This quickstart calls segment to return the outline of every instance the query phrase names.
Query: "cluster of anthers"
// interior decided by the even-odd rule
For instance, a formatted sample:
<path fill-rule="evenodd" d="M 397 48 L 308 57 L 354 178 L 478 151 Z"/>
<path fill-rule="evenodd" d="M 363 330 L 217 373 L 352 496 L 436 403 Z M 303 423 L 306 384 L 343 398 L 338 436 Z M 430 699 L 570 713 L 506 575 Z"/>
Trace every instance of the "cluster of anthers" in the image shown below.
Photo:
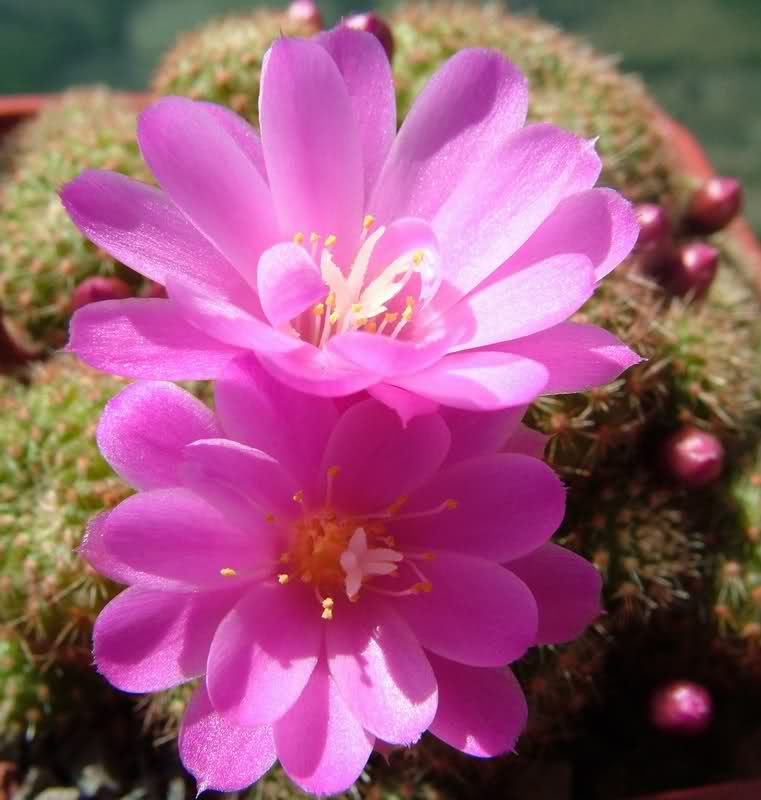
<path fill-rule="evenodd" d="M 414 248 L 404 253 L 379 271 L 372 262 L 373 251 L 386 230 L 384 225 L 369 233 L 375 222 L 373 215 L 365 215 L 357 253 L 348 270 L 344 271 L 334 261 L 332 249 L 338 239 L 332 233 L 324 238 L 314 231 L 309 235 L 307 252 L 319 267 L 321 276 L 329 290 L 324 300 L 316 304 L 291 321 L 288 331 L 320 348 L 334 335 L 356 330 L 397 338 L 413 316 L 416 304 L 421 298 L 408 293 L 402 305 L 400 294 L 414 275 L 419 274 L 423 285 L 431 285 L 435 277 L 434 256 L 428 249 Z M 307 241 L 304 233 L 298 231 L 292 239 L 307 250 Z"/>
<path fill-rule="evenodd" d="M 362 515 L 343 515 L 334 508 L 332 503 L 333 483 L 341 468 L 335 466 L 328 469 L 326 497 L 322 508 L 315 510 L 305 508 L 302 516 L 289 530 L 290 546 L 279 558 L 276 577 L 279 584 L 284 586 L 295 580 L 312 586 L 324 620 L 333 619 L 336 591 L 344 591 L 350 602 L 357 602 L 361 590 L 393 597 L 399 597 L 431 592 L 432 584 L 420 567 L 419 562 L 431 561 L 436 556 L 429 552 L 407 552 L 397 549 L 397 543 L 387 530 L 387 523 L 393 520 L 405 520 L 431 516 L 457 507 L 457 501 L 450 498 L 430 510 L 401 513 L 408 498 L 402 495 L 383 511 Z M 379 576 L 398 577 L 404 568 L 413 582 L 400 590 L 374 585 L 370 579 Z M 235 569 L 226 567 L 219 571 L 223 576 L 234 577 L 238 575 Z M 303 490 L 293 494 L 293 502 L 305 505 Z M 270 513 L 266 518 L 272 523 L 278 522 Z"/>

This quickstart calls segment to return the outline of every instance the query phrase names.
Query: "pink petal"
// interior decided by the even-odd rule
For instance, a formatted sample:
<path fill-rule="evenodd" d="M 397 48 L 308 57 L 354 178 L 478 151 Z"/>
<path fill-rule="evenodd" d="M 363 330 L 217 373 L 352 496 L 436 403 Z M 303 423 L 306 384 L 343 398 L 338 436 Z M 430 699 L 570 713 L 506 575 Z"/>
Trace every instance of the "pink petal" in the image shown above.
<path fill-rule="evenodd" d="M 565 506 L 565 489 L 552 470 L 541 461 L 520 454 L 495 454 L 482 456 L 458 463 L 439 473 L 423 488 L 414 494 L 404 508 L 405 513 L 437 508 L 448 499 L 456 500 L 457 506 L 434 515 L 407 520 L 397 519 L 388 527 L 403 549 L 446 550 L 498 561 L 508 561 L 530 552 L 545 543 L 562 522 Z"/>
<path fill-rule="evenodd" d="M 208 336 L 186 321 L 176 304 L 168 300 L 156 299 L 129 299 L 91 303 L 76 311 L 70 323 L 70 339 L 66 349 L 74 352 L 87 364 L 97 369 L 128 377 L 175 380 L 202 380 L 215 378 L 223 368 L 240 350 Z"/>
<path fill-rule="evenodd" d="M 430 724 L 436 712 L 437 692 L 435 679 L 426 656 L 408 626 L 388 605 L 364 595 L 357 604 L 343 603 L 337 606 L 333 618 L 326 627 L 326 650 L 331 674 L 344 701 L 365 729 L 388 742 L 410 744 L 417 740 Z"/>
<path fill-rule="evenodd" d="M 240 116 L 227 107 L 204 101 L 196 102 L 223 127 L 249 159 L 266 183 L 267 179 L 266 170 L 261 142 L 256 129 Z"/>
<path fill-rule="evenodd" d="M 536 333 L 566 320 L 588 300 L 595 288 L 595 277 L 591 265 L 585 256 L 562 255 L 534 265 L 516 273 L 502 275 L 499 270 L 468 296 L 458 302 L 445 315 L 445 325 L 465 328 L 469 323 L 471 331 L 457 343 L 453 351 L 493 345 Z"/>
<path fill-rule="evenodd" d="M 291 780 L 304 790 L 318 795 L 335 794 L 349 788 L 359 777 L 372 751 L 375 737 L 365 731 L 346 705 L 329 673 L 324 656 L 316 666 L 305 689 L 295 704 L 273 727 L 278 759 Z"/>
<path fill-rule="evenodd" d="M 404 427 L 415 417 L 436 412 L 439 407 L 437 403 L 392 385 L 384 383 L 378 383 L 368 389 L 368 394 L 372 397 L 395 411 L 399 416 Z"/>
<path fill-rule="evenodd" d="M 245 296 L 252 292 L 234 268 L 182 214 L 165 194 L 154 188 L 114 172 L 86 170 L 62 189 L 61 199 L 71 218 L 86 237 L 118 260 L 147 277 L 163 285 L 169 276 L 229 296 Z"/>
<path fill-rule="evenodd" d="M 182 474 L 193 480 L 194 484 L 203 484 L 209 481 L 220 482 L 240 492 L 249 500 L 265 512 L 273 513 L 282 521 L 292 519 L 298 507 L 292 499 L 299 486 L 275 459 L 259 450 L 228 439 L 206 439 L 193 442 L 184 448 Z"/>
<path fill-rule="evenodd" d="M 594 267 L 596 280 L 600 280 L 626 258 L 636 242 L 639 232 L 639 225 L 631 204 L 612 189 L 599 188 L 581 191 L 562 200 L 555 209 L 511 258 L 509 263 L 518 268 L 542 261 L 553 256 L 573 253 L 586 255 Z"/>
<path fill-rule="evenodd" d="M 436 414 L 416 417 L 405 428 L 394 411 L 372 399 L 367 399 L 352 406 L 341 415 L 328 441 L 322 463 L 322 476 L 332 467 L 337 466 L 340 470 L 333 480 L 333 498 L 337 509 L 347 512 L 366 512 L 383 508 L 391 504 L 401 495 L 408 494 L 427 481 L 438 470 L 449 448 L 450 434 L 443 420 Z"/>
<path fill-rule="evenodd" d="M 300 585 L 282 585 L 272 582 L 253 587 L 220 624 L 211 647 L 208 662 L 207 686 L 214 708 L 237 724 L 252 726 L 273 722 L 283 716 L 299 698 L 315 668 L 321 648 L 323 623 L 320 617 L 322 609 L 310 590 Z"/>
<path fill-rule="evenodd" d="M 324 449 L 338 416 L 333 401 L 313 397 L 294 390 L 273 379 L 251 355 L 232 362 L 220 377 L 215 386 L 215 403 L 220 424 L 228 437 L 266 453 L 278 461 L 300 484 L 307 494 L 317 479 Z"/>
<path fill-rule="evenodd" d="M 461 51 L 447 61 L 433 76 L 417 99 L 404 122 L 382 171 L 368 209 L 386 222 L 405 215 L 431 219 L 467 174 L 478 169 L 502 143 L 504 138 L 523 125 L 527 110 L 527 83 L 519 71 L 496 51 L 471 49 Z"/>
<path fill-rule="evenodd" d="M 273 326 L 278 326 L 289 321 L 327 296 L 329 289 L 322 279 L 319 270 L 304 248 L 292 243 L 283 243 L 274 246 L 265 252 L 260 259 L 257 274 L 258 290 L 263 310 L 267 318 Z"/>
<path fill-rule="evenodd" d="M 547 382 L 548 373 L 544 366 L 531 360 L 503 353 L 488 351 L 455 353 L 447 355 L 431 367 L 409 376 L 393 378 L 393 384 L 447 406 L 476 411 L 486 411 L 527 404 L 533 401 L 543 390 Z"/>
<path fill-rule="evenodd" d="M 322 350 L 310 345 L 306 345 L 289 353 L 268 353 L 266 357 L 262 354 L 261 363 L 273 377 L 298 391 L 322 397 L 341 397 L 359 392 L 378 382 L 382 377 L 372 369 L 373 365 L 366 367 L 358 367 L 330 350 Z"/>
<path fill-rule="evenodd" d="M 220 434 L 213 412 L 189 393 L 170 383 L 139 382 L 127 387 L 109 401 L 100 419 L 97 430 L 97 442 L 102 455 L 121 477 L 136 488 L 143 489 L 176 486 L 180 483 L 177 472 L 181 460 L 183 447 L 193 441 L 212 437 Z"/>
<path fill-rule="evenodd" d="M 307 235 L 313 230 L 323 237 L 333 234 L 337 240 L 333 248 L 338 263 L 348 263 L 353 258 L 361 229 L 363 209 L 363 165 L 359 131 L 347 86 L 335 62 L 324 48 L 313 42 L 295 39 L 281 38 L 274 42 L 265 59 L 262 72 L 259 101 L 261 134 L 273 201 L 284 237 L 289 238 L 299 231 Z"/>
<path fill-rule="evenodd" d="M 335 354 L 358 367 L 369 366 L 375 373 L 390 377 L 408 375 L 426 368 L 440 360 L 452 346 L 452 340 L 446 333 L 428 341 L 422 341 L 393 339 L 386 336 L 356 331 L 341 334 L 332 338 L 327 345 L 327 351 Z"/>
<path fill-rule="evenodd" d="M 528 718 L 528 709 L 525 697 L 516 679 L 509 669 L 485 669 L 466 666 L 435 656 L 430 657 L 440 689 L 440 697 L 438 711 L 430 729 L 435 736 L 455 748 L 469 755 L 479 757 L 493 757 L 513 750 L 518 737 L 525 726 Z"/>
<path fill-rule="evenodd" d="M 221 297 L 198 291 L 194 288 L 170 279 L 167 284 L 169 298 L 175 304 L 186 319 L 197 329 L 214 337 L 222 346 L 233 347 L 270 352 L 287 352 L 306 346 L 296 337 L 276 330 L 266 321 L 247 311 L 235 302 L 231 302 Z"/>
<path fill-rule="evenodd" d="M 143 574 L 128 567 L 119 560 L 113 557 L 106 547 L 104 540 L 106 525 L 110 512 L 100 512 L 88 521 L 83 539 L 78 549 L 79 555 L 100 574 L 118 583 L 131 584 L 139 581 Z"/>
<path fill-rule="evenodd" d="M 602 613 L 601 602 L 602 581 L 599 573 L 591 563 L 575 553 L 553 544 L 545 544 L 527 555 L 508 564 L 508 568 L 526 583 L 535 597 L 539 611 L 537 644 L 553 644 L 573 640 Z"/>
<path fill-rule="evenodd" d="M 229 260 L 248 281 L 252 282 L 260 254 L 276 241 L 278 231 L 269 190 L 260 173 L 226 128 L 202 105 L 182 97 L 164 97 L 145 110 L 140 116 L 137 135 L 143 157 L 164 190 L 185 215 Z"/>
<path fill-rule="evenodd" d="M 110 513 L 104 524 L 103 543 L 110 555 L 135 571 L 158 577 L 160 586 L 186 592 L 195 588 L 231 588 L 238 582 L 250 581 L 272 573 L 272 565 L 276 557 L 274 536 L 269 525 L 252 510 L 248 526 L 245 530 L 233 526 L 222 511 L 193 491 L 179 488 L 150 490 L 129 497 Z M 239 574 L 235 577 L 222 576 L 220 570 L 233 568 Z"/>
<path fill-rule="evenodd" d="M 508 442 L 505 448 L 507 452 L 522 454 L 539 459 L 543 458 L 547 443 L 552 437 L 531 429 L 524 425 L 520 425 Z"/>
<path fill-rule="evenodd" d="M 606 384 L 614 380 L 625 370 L 643 360 L 639 356 L 608 331 L 593 325 L 569 322 L 564 322 L 548 329 L 523 338 L 504 343 L 498 349 L 531 359 L 544 365 L 549 373 L 549 381 L 542 393 L 553 394 L 584 391 L 592 387 Z"/>
<path fill-rule="evenodd" d="M 198 593 L 172 593 L 133 586 L 127 589 L 110 602 L 98 616 L 93 633 L 95 662 L 99 672 L 118 689 L 131 692 L 149 692 L 167 689 L 203 674 L 213 636 L 221 620 L 240 598 L 241 589 Z"/>
<path fill-rule="evenodd" d="M 360 139 L 364 166 L 365 198 L 369 197 L 388 152 L 396 135 L 396 101 L 390 65 L 384 49 L 374 35 L 340 25 L 329 31 L 318 35 L 314 40 L 328 51 L 335 63 L 346 85 Z"/>
<path fill-rule="evenodd" d="M 472 666 L 487 667 L 502 666 L 519 658 L 535 643 L 537 627 L 537 604 L 527 586 L 506 569 L 490 561 L 447 552 L 434 552 L 433 560 L 420 562 L 419 567 L 432 585 L 431 592 L 404 596 L 393 601 L 395 609 L 407 622 L 421 645 L 427 650 L 449 659 Z M 410 577 L 414 583 L 418 579 L 401 564 L 399 576 L 387 580 L 402 589 L 402 581 Z"/>
<path fill-rule="evenodd" d="M 591 143 L 549 124 L 530 125 L 511 136 L 486 164 L 469 174 L 438 212 L 433 222 L 442 252 L 446 254 L 444 285 L 433 302 L 439 310 L 443 310 L 476 287 L 505 262 L 529 237 L 565 197 L 592 187 L 600 174 L 600 161 Z"/>
<path fill-rule="evenodd" d="M 229 792 L 242 790 L 259 779 L 273 765 L 276 758 L 273 733 L 269 726 L 245 727 L 235 725 L 229 719 L 215 711 L 210 702 L 205 685 L 201 684 L 196 690 L 185 715 L 179 737 L 179 749 L 182 763 L 198 782 L 198 794 L 208 789 Z"/>
<path fill-rule="evenodd" d="M 442 414 L 452 435 L 452 442 L 445 464 L 451 464 L 477 456 L 500 452 L 507 444 L 512 435 L 518 430 L 520 421 L 525 413 L 527 406 L 518 406 L 511 408 L 482 412 L 477 414 L 453 408 L 443 409 Z"/>

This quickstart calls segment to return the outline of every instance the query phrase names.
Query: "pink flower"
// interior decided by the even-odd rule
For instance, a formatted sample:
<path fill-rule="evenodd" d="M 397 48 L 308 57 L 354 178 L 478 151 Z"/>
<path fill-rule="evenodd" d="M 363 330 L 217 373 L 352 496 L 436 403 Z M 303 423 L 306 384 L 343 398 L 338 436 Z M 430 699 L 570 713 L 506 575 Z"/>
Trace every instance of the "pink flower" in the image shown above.
<path fill-rule="evenodd" d="M 548 124 L 524 126 L 528 92 L 523 75 L 497 52 L 472 49 L 455 54 L 433 77 L 396 135 L 394 90 L 388 59 L 374 36 L 340 27 L 311 41 L 280 38 L 268 52 L 262 77 L 260 103 L 261 136 L 228 109 L 177 97 L 161 99 L 142 114 L 136 136 L 162 192 L 111 172 L 87 171 L 63 189 L 62 200 L 73 220 L 92 241 L 129 266 L 167 288 L 169 299 L 135 299 L 106 302 L 80 310 L 72 320 L 70 347 L 92 366 L 127 376 L 156 379 L 215 379 L 235 355 L 254 350 L 268 371 L 296 389 L 323 396 L 341 396 L 365 390 L 408 417 L 442 405 L 481 410 L 523 405 L 542 393 L 575 391 L 609 381 L 640 359 L 607 331 L 566 321 L 592 295 L 597 281 L 623 260 L 635 242 L 638 226 L 629 204 L 613 190 L 593 188 L 601 169 L 592 143 Z"/>
<path fill-rule="evenodd" d="M 359 776 L 376 742 L 412 744 L 425 730 L 472 756 L 488 757 L 511 750 L 528 714 L 522 691 L 506 666 L 533 645 L 575 638 L 599 611 L 600 578 L 591 564 L 548 541 L 564 514 L 563 484 L 536 455 L 544 440 L 518 429 L 521 410 L 420 415 L 404 427 L 396 414 L 371 397 L 348 404 L 298 393 L 270 377 L 250 355 L 225 367 L 216 386 L 217 415 L 180 388 L 168 383 L 137 382 L 110 401 L 98 429 L 99 448 L 118 473 L 140 491 L 92 522 L 82 548 L 85 557 L 103 574 L 130 586 L 102 611 L 94 628 L 96 666 L 115 687 L 134 692 L 158 691 L 203 675 L 179 735 L 182 760 L 203 787 L 235 791 L 257 780 L 277 759 L 296 784 L 313 793 L 332 793 L 346 788 Z M 510 436 L 512 445 L 529 452 L 500 452 Z"/>

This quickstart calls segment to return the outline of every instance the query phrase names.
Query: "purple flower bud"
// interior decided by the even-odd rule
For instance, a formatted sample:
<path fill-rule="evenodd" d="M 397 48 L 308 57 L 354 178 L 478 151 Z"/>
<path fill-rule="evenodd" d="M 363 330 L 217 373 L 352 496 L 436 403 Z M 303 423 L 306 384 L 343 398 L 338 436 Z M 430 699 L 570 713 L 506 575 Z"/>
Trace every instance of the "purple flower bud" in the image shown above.
<path fill-rule="evenodd" d="M 673 255 L 663 274 L 663 279 L 669 290 L 678 295 L 689 295 L 698 298 L 704 295 L 714 280 L 718 268 L 720 253 L 716 248 L 702 242 L 694 242 L 682 246 Z"/>
<path fill-rule="evenodd" d="M 722 229 L 737 215 L 741 207 L 743 195 L 742 186 L 737 178 L 716 176 L 709 179 L 694 193 L 687 215 L 688 222 L 693 228 L 705 233 L 711 233 Z"/>
<path fill-rule="evenodd" d="M 702 685 L 688 681 L 677 681 L 659 689 L 653 694 L 650 710 L 650 717 L 653 725 L 664 732 L 683 735 L 700 734 L 709 726 L 713 716 L 713 702 L 710 694 Z"/>
<path fill-rule="evenodd" d="M 711 434 L 691 426 L 687 426 L 678 431 L 667 439 L 663 448 L 663 455 L 666 466 L 673 478 L 690 487 L 698 488 L 711 483 L 719 477 L 722 471 L 724 462 L 724 449 L 719 439 Z"/>
<path fill-rule="evenodd" d="M 288 7 L 288 16 L 294 23 L 303 23 L 318 29 L 323 28 L 323 19 L 319 8 L 317 4 L 314 0 L 293 0 Z"/>
<path fill-rule="evenodd" d="M 394 47 L 393 35 L 389 26 L 381 17 L 371 12 L 353 14 L 343 19 L 343 23 L 346 27 L 367 32 L 373 34 L 381 43 L 390 61 L 393 55 Z"/>
<path fill-rule="evenodd" d="M 74 311 L 89 303 L 115 299 L 124 299 L 132 296 L 132 291 L 129 285 L 121 279 L 114 277 L 93 276 L 85 279 L 79 284 L 72 295 L 71 308 Z"/>

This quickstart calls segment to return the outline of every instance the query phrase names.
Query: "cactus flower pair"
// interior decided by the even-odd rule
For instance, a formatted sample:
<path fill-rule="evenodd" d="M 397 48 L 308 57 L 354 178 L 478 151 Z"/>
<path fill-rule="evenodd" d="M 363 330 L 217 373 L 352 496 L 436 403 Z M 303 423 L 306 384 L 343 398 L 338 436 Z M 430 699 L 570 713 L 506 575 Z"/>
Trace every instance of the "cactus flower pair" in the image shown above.
<path fill-rule="evenodd" d="M 611 380 L 639 358 L 602 329 L 567 321 L 633 246 L 638 226 L 628 204 L 613 191 L 593 188 L 601 168 L 592 143 L 549 125 L 525 126 L 528 90 L 521 74 L 495 51 L 463 50 L 443 66 L 423 92 L 397 135 L 391 71 L 382 48 L 371 35 L 339 28 L 309 41 L 279 39 L 265 58 L 260 95 L 261 136 L 226 108 L 168 97 L 144 111 L 137 130 L 141 150 L 161 190 L 106 172 L 86 172 L 62 191 L 63 203 L 84 234 L 115 257 L 167 288 L 168 298 L 106 301 L 81 308 L 73 318 L 69 348 L 99 369 L 144 379 L 112 400 L 99 426 L 99 445 L 114 469 L 140 492 L 92 523 L 82 551 L 96 569 L 130 587 L 104 609 L 95 627 L 95 663 L 112 684 L 128 691 L 155 691 L 201 677 L 180 735 L 180 755 L 202 788 L 239 789 L 258 779 L 277 758 L 296 784 L 316 794 L 340 791 L 356 780 L 376 743 L 410 744 L 426 730 L 467 753 L 486 757 L 510 750 L 526 720 L 525 700 L 507 665 L 532 645 L 574 638 L 599 610 L 600 577 L 585 561 L 547 542 L 564 515 L 564 488 L 538 457 L 537 437 L 518 427 L 525 406 L 541 393 L 574 391 Z M 214 379 L 216 415 L 180 389 L 155 380 Z"/>

